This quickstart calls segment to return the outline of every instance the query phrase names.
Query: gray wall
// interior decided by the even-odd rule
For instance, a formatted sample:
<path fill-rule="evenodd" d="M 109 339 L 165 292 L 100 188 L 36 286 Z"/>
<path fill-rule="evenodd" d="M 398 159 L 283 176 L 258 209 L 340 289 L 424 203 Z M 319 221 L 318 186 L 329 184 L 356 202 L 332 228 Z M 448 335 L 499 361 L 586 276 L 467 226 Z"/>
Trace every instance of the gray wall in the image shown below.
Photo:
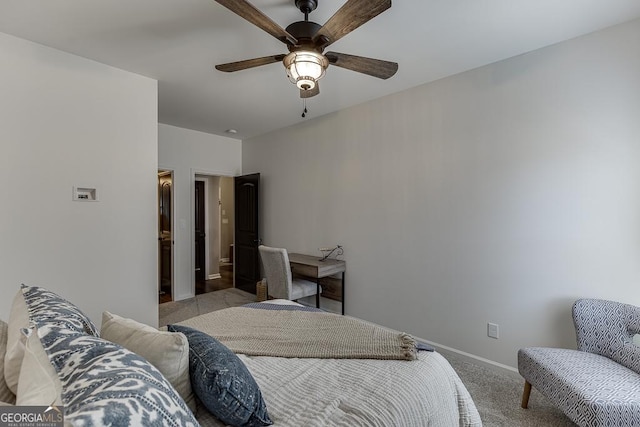
<path fill-rule="evenodd" d="M 242 174 L 241 161 L 242 144 L 239 140 L 176 127 L 163 124 L 158 124 L 158 162 L 160 168 L 174 171 L 174 280 L 174 300 L 181 300 L 195 296 L 194 277 L 193 241 L 193 204 L 194 182 L 196 174 L 224 176 L 234 176 Z"/>
<path fill-rule="evenodd" d="M 1 282 L 0 318 L 7 320 L 11 301 L 21 283 L 46 287 L 75 303 L 100 326 L 102 310 L 106 310 L 153 325 L 158 323 L 157 202 L 157 82 L 153 80 L 0 33 L 0 182 L 0 266 Z M 99 202 L 72 202 L 72 186 L 97 188 Z"/>
<path fill-rule="evenodd" d="M 640 30 L 640 20 L 629 23 L 457 75 L 243 142 L 243 173 L 262 173 L 262 229 L 265 243 L 294 251 L 319 254 L 317 247 L 343 244 L 347 263 L 346 313 L 399 329 L 440 345 L 513 367 L 518 348 L 531 345 L 575 346 L 569 307 L 577 297 L 607 298 L 640 305 Z M 500 324 L 500 339 L 487 338 L 487 321 Z"/>

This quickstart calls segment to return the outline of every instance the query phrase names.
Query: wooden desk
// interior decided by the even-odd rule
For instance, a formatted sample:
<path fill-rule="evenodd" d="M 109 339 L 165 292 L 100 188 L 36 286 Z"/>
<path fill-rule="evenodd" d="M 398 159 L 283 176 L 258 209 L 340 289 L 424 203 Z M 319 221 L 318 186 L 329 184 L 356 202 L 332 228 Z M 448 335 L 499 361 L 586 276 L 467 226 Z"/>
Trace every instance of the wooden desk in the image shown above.
<path fill-rule="evenodd" d="M 324 261 L 320 261 L 321 256 L 308 255 L 295 253 L 288 253 L 289 259 L 292 270 L 292 273 L 315 279 L 317 285 L 316 304 L 319 308 L 320 294 L 320 288 L 319 279 L 341 273 L 342 299 L 342 313 L 344 316 L 345 308 L 344 302 L 345 298 L 345 278 L 346 262 L 342 260 L 328 259 Z"/>

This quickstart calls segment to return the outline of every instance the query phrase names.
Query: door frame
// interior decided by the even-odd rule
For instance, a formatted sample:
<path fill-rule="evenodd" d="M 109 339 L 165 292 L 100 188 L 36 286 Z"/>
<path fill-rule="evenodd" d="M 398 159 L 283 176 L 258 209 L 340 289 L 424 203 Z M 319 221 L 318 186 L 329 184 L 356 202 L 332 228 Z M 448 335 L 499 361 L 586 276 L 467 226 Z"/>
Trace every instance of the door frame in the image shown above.
<path fill-rule="evenodd" d="M 168 173 L 171 177 L 170 213 L 171 217 L 171 258 L 170 262 L 171 272 L 171 294 L 172 300 L 175 300 L 175 235 L 176 231 L 175 206 L 175 168 L 171 167 L 163 167 L 158 164 L 157 171 L 158 177 L 162 174 Z M 158 242 L 158 279 L 157 277 L 158 287 L 160 287 L 160 254 L 159 250 L 160 246 Z M 160 224 L 157 223 L 156 230 L 159 235 Z M 156 204 L 157 211 L 159 214 L 159 198 Z M 155 217 L 159 219 L 158 216 Z"/>
<path fill-rule="evenodd" d="M 193 225 L 193 220 L 195 217 L 195 181 L 199 180 L 196 175 L 209 176 L 227 177 L 234 178 L 236 175 L 225 172 L 197 168 L 190 168 L 190 223 Z M 195 298 L 196 292 L 195 263 L 195 226 L 190 226 L 190 269 L 191 273 L 190 278 L 190 287 L 191 293 Z M 209 211 L 207 208 L 208 181 L 205 179 L 205 222 L 208 223 Z M 205 241 L 205 253 L 208 254 L 208 238 Z M 233 285 L 235 288 L 235 265 L 234 263 L 233 280 Z M 209 277 L 208 276 L 205 269 L 205 278 Z M 233 238 L 235 242 L 235 229 L 234 231 Z"/>

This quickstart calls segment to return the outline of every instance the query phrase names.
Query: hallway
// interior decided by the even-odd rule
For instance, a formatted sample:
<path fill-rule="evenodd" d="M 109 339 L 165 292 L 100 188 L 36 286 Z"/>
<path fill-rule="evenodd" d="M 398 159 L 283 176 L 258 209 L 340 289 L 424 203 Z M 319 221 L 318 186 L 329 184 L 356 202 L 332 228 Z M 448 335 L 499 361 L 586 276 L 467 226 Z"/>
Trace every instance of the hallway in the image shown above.
<path fill-rule="evenodd" d="M 228 263 L 224 263 L 220 265 L 220 272 L 221 278 L 202 281 L 196 281 L 196 295 L 202 294 L 215 291 L 231 288 L 233 287 L 233 264 Z"/>

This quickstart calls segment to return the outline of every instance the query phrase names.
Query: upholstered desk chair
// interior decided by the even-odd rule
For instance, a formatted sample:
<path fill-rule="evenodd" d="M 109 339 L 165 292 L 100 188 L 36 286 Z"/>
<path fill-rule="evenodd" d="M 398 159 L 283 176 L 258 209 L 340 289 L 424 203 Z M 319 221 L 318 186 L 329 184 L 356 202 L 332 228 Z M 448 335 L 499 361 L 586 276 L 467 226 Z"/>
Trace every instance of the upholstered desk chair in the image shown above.
<path fill-rule="evenodd" d="M 525 380 L 525 387 L 522 400 L 522 407 L 527 408 L 531 387 L 534 387 L 555 404 L 573 421 L 581 427 L 620 426 L 640 426 L 640 347 L 634 343 L 633 337 L 640 332 L 640 308 L 632 305 L 597 299 L 580 299 L 574 303 L 572 313 L 577 336 L 577 350 L 556 348 L 532 347 L 520 349 L 518 355 L 518 370 Z"/>
<path fill-rule="evenodd" d="M 316 282 L 297 278 L 293 280 L 287 250 L 283 248 L 275 248 L 262 245 L 258 247 L 267 282 L 268 295 L 273 298 L 292 300 L 297 300 L 304 297 L 316 295 L 319 287 Z"/>

